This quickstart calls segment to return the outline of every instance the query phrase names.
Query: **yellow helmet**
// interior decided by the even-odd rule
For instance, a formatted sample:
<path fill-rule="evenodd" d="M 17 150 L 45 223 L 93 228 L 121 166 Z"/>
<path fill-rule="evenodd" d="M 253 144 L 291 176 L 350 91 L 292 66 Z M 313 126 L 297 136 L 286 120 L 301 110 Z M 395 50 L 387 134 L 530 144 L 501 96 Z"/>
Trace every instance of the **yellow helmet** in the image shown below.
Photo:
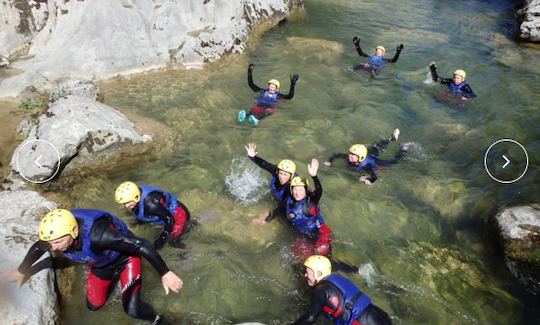
<path fill-rule="evenodd" d="M 76 239 L 78 235 L 78 224 L 73 214 L 69 210 L 63 209 L 54 209 L 46 214 L 41 220 L 38 227 L 38 235 L 40 240 L 45 241 L 49 241 L 57 239 L 66 235 L 70 235 L 74 239 Z"/>
<path fill-rule="evenodd" d="M 278 169 L 290 173 L 292 176 L 296 171 L 296 164 L 291 160 L 286 159 L 280 161 L 277 166 Z"/>
<path fill-rule="evenodd" d="M 359 157 L 359 161 L 363 161 L 367 155 L 367 149 L 364 145 L 360 144 L 354 144 L 349 148 L 349 152 Z"/>
<path fill-rule="evenodd" d="M 303 179 L 299 176 L 294 176 L 296 177 L 293 177 L 290 184 L 291 190 L 292 192 L 292 188 L 296 186 L 303 186 L 307 188 L 309 184 L 308 180 L 307 179 Z"/>
<path fill-rule="evenodd" d="M 385 49 L 382 45 L 378 45 L 375 49 L 375 50 L 380 49 L 382 50 L 384 56 L 386 50 Z"/>
<path fill-rule="evenodd" d="M 134 182 L 127 181 L 120 184 L 116 190 L 115 195 L 115 199 L 117 203 L 122 204 L 127 203 L 132 201 L 138 203 L 141 197 L 141 193 L 138 187 Z"/>
<path fill-rule="evenodd" d="M 455 70 L 453 74 L 456 75 L 461 76 L 464 81 L 466 78 L 466 73 L 465 71 L 461 69 L 456 69 L 458 70 Z"/>
<path fill-rule="evenodd" d="M 331 274 L 332 270 L 331 262 L 327 257 L 320 255 L 312 255 L 307 258 L 304 262 L 304 266 L 314 271 L 315 275 L 315 279 L 318 281 L 327 276 Z"/>
<path fill-rule="evenodd" d="M 268 81 L 268 84 L 274 84 L 277 88 L 278 90 L 280 87 L 280 83 L 279 81 L 275 79 L 272 79 Z"/>

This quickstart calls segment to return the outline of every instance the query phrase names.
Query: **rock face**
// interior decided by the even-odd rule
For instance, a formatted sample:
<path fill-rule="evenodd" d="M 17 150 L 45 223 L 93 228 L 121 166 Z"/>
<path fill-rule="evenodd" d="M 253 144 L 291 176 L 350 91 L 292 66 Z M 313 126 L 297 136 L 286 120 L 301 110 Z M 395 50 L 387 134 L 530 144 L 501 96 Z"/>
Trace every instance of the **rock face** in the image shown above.
<path fill-rule="evenodd" d="M 112 77 L 118 74 L 128 74 L 174 65 L 186 67 L 202 67 L 203 63 L 215 61 L 225 54 L 243 52 L 249 33 L 253 28 L 266 22 L 277 22 L 287 17 L 291 11 L 302 6 L 302 0 L 203 0 L 199 1 L 181 0 L 130 0 L 110 1 L 106 0 L 78 1 L 51 0 L 43 1 L 7 0 L 1 5 L 0 16 L 3 26 L 0 30 L 0 55 L 8 56 L 22 48 L 28 48 L 29 59 L 12 63 L 13 67 L 25 72 L 0 83 L 0 97 L 16 96 L 22 86 L 20 80 L 32 79 L 25 74 L 37 74 L 41 76 L 39 83 L 44 79 L 55 80 L 62 77 L 91 79 Z"/>
<path fill-rule="evenodd" d="M 100 91 L 93 84 L 77 81 L 71 81 L 59 86 L 53 93 L 51 97 L 53 101 L 45 113 L 35 120 L 26 140 L 17 147 L 11 161 L 12 172 L 9 179 L 16 179 L 20 176 L 32 181 L 43 181 L 51 177 L 58 170 L 74 159 L 78 162 L 90 161 L 95 158 L 96 154 L 106 152 L 125 143 L 136 144 L 149 141 L 149 137 L 139 135 L 134 129 L 134 125 L 122 114 L 110 107 L 94 100 Z"/>
<path fill-rule="evenodd" d="M 516 277 L 534 290 L 540 293 L 540 205 L 536 204 L 512 207 L 500 211 L 494 218 L 495 225 L 501 239 L 505 254 L 507 258 L 509 268 Z"/>
<path fill-rule="evenodd" d="M 54 203 L 48 201 L 37 193 L 30 191 L 0 192 L 0 221 L 2 225 L 0 229 L 0 235 L 2 239 L 0 243 L 0 254 L 2 254 L 2 263 L 0 267 L 0 272 L 18 267 L 30 247 L 37 239 L 37 228 L 38 222 L 45 213 L 56 207 Z M 31 277 L 21 288 L 17 288 L 15 284 L 0 285 L 0 315 L 2 324 L 57 324 L 58 316 L 56 303 L 57 299 L 54 283 L 55 279 L 53 270 L 49 268 L 42 270 Z"/>
<path fill-rule="evenodd" d="M 531 41 L 536 42 L 540 42 L 540 0 L 528 0 L 526 7 L 519 12 L 523 15 L 523 21 L 520 27 L 520 38 Z"/>

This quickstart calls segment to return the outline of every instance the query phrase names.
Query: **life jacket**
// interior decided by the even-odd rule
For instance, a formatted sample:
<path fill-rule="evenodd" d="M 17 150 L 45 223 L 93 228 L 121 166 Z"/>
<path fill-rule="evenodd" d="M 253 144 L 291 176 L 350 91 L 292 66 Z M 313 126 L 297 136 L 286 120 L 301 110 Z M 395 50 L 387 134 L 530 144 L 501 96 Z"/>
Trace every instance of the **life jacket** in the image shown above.
<path fill-rule="evenodd" d="M 168 209 L 172 216 L 178 206 L 177 197 L 173 194 L 156 187 L 147 185 L 138 185 L 141 192 L 141 196 L 138 205 L 137 213 L 134 212 L 135 208 L 131 212 L 132 216 L 136 219 L 143 222 L 156 223 L 163 223 L 162 219 L 157 216 L 145 215 L 144 210 L 144 200 L 150 193 L 154 192 L 158 192 L 165 197 L 164 207 Z"/>
<path fill-rule="evenodd" d="M 287 218 L 292 224 L 295 229 L 299 232 L 303 234 L 308 234 L 312 233 L 320 227 L 324 222 L 323 218 L 320 214 L 319 204 L 311 208 L 308 206 L 309 200 L 308 196 L 301 201 L 297 202 L 289 195 L 286 202 L 286 214 Z"/>
<path fill-rule="evenodd" d="M 90 231 L 96 220 L 106 217 L 113 223 L 114 230 L 124 234 L 128 234 L 128 229 L 125 223 L 115 216 L 105 211 L 88 209 L 72 209 L 71 211 L 77 220 L 80 226 L 78 240 L 82 241 L 82 247 L 80 251 L 67 251 L 63 254 L 68 258 L 74 261 L 86 263 L 93 267 L 102 267 L 111 263 L 117 259 L 120 255 L 120 252 L 113 250 L 105 250 L 98 255 L 91 250 L 90 235 Z"/>
<path fill-rule="evenodd" d="M 370 56 L 368 62 L 373 68 L 377 70 L 382 70 L 380 69 L 384 68 L 385 63 L 384 58 L 383 56 L 379 56 L 373 55 L 374 56 Z"/>
<path fill-rule="evenodd" d="M 281 187 L 281 189 L 278 189 L 279 184 L 280 186 L 279 180 L 277 175 L 274 175 L 271 180 L 270 183 L 270 190 L 274 197 L 280 202 L 287 198 L 283 197 L 287 188 L 290 184 L 290 180 L 289 181 L 289 182 Z M 290 179 L 292 179 L 294 177 L 299 175 L 295 171 L 294 175 L 292 175 Z"/>
<path fill-rule="evenodd" d="M 462 82 L 458 85 L 454 84 L 453 80 L 452 82 L 448 83 L 448 88 L 453 94 L 461 96 L 465 94 L 463 93 L 462 89 L 463 87 L 468 86 L 468 83 L 464 81 Z"/>
<path fill-rule="evenodd" d="M 257 101 L 257 105 L 263 107 L 273 107 L 277 105 L 278 101 L 278 97 L 280 93 L 277 91 L 273 93 L 272 94 L 267 91 L 269 90 L 265 90 L 258 98 Z"/>
<path fill-rule="evenodd" d="M 346 278 L 338 274 L 331 274 L 323 279 L 321 282 L 329 282 L 339 290 L 342 295 L 343 299 L 342 298 L 343 303 L 334 310 L 333 310 L 327 306 L 323 306 L 322 310 L 328 318 L 333 320 L 336 325 L 349 325 L 359 318 L 359 317 L 363 312 L 371 303 L 371 299 L 360 291 L 356 285 Z"/>
<path fill-rule="evenodd" d="M 365 170 L 368 165 L 370 166 L 373 171 L 376 171 L 378 168 L 377 164 L 375 160 L 372 155 L 367 155 L 364 160 L 362 160 L 356 167 L 355 165 L 355 169 L 359 171 L 364 170 Z"/>

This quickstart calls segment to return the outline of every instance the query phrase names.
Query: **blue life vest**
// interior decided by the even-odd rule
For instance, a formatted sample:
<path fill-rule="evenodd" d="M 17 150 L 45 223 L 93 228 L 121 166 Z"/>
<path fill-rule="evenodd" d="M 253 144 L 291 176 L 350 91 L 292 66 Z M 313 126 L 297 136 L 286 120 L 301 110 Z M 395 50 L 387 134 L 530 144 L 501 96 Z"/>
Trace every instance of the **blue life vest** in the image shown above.
<path fill-rule="evenodd" d="M 114 226 L 114 230 L 126 234 L 128 233 L 128 229 L 125 223 L 117 217 L 105 211 L 88 209 L 71 209 L 71 211 L 77 220 L 80 226 L 78 239 L 82 242 L 82 251 L 68 251 L 64 252 L 65 256 L 74 261 L 86 263 L 93 267 L 103 267 L 113 262 L 120 256 L 120 252 L 113 250 L 105 250 L 99 255 L 95 254 L 91 249 L 90 244 L 90 231 L 96 220 L 104 217 L 109 219 Z"/>
<path fill-rule="evenodd" d="M 284 196 L 287 186 L 289 186 L 290 182 L 290 181 L 286 184 L 282 186 L 280 190 L 277 189 L 279 182 L 278 176 L 274 175 L 271 180 L 270 183 L 270 190 L 274 197 L 280 202 L 284 200 Z M 299 175 L 295 172 L 291 177 L 291 179 L 296 176 L 298 176 Z"/>
<path fill-rule="evenodd" d="M 257 101 L 257 105 L 263 107 L 273 107 L 277 105 L 278 101 L 279 92 L 269 93 L 267 89 L 258 97 Z"/>
<path fill-rule="evenodd" d="M 302 200 L 294 205 L 295 201 L 292 197 L 288 197 L 286 203 L 286 214 L 287 218 L 292 224 L 295 229 L 299 232 L 303 234 L 308 234 L 312 233 L 318 229 L 324 222 L 323 218 L 320 214 L 319 205 L 316 206 L 316 214 L 312 215 L 308 214 L 309 207 L 307 205 L 308 200 L 307 197 Z"/>
<path fill-rule="evenodd" d="M 163 223 L 162 219 L 157 216 L 145 215 L 144 210 L 144 200 L 150 193 L 154 192 L 158 192 L 165 197 L 165 206 L 169 211 L 173 215 L 178 205 L 177 201 L 177 197 L 173 194 L 156 187 L 147 185 L 138 185 L 141 192 L 141 196 L 138 205 L 137 214 L 132 209 L 131 213 L 134 218 L 138 220 L 143 222 L 156 223 Z"/>
<path fill-rule="evenodd" d="M 384 68 L 385 62 L 383 56 L 379 56 L 373 55 L 374 56 L 370 56 L 368 62 L 373 68 L 377 70 L 382 70 L 380 69 Z"/>
<path fill-rule="evenodd" d="M 338 315 L 325 315 L 329 318 L 333 320 L 336 325 L 349 325 L 360 316 L 365 309 L 371 304 L 371 299 L 360 291 L 356 285 L 346 278 L 338 274 L 331 274 L 322 280 L 330 283 L 336 287 L 341 292 L 343 299 L 342 312 Z"/>
<path fill-rule="evenodd" d="M 453 81 L 447 84 L 450 91 L 456 95 L 463 96 L 464 96 L 464 94 L 462 90 L 463 87 L 468 86 L 468 83 L 464 81 L 458 85 L 456 85 Z"/>
<path fill-rule="evenodd" d="M 369 155 L 367 155 L 363 161 L 358 164 L 355 168 L 357 171 L 365 170 L 368 165 L 370 166 L 373 171 L 376 171 L 378 168 L 377 164 L 373 156 Z"/>

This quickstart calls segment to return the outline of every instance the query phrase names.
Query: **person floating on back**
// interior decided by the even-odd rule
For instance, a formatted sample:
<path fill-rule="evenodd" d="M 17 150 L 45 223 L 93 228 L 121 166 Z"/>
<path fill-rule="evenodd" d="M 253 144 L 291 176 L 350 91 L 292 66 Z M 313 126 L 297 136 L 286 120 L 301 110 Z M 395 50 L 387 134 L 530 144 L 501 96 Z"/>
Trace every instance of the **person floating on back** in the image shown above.
<path fill-rule="evenodd" d="M 179 246 L 183 234 L 189 229 L 190 213 L 186 206 L 180 202 L 174 194 L 153 186 L 147 185 L 139 185 L 128 181 L 120 184 L 116 190 L 115 195 L 115 199 L 117 203 L 122 204 L 128 209 L 133 217 L 138 221 L 148 223 L 156 223 L 163 224 L 163 230 L 159 236 L 154 242 L 154 249 L 161 249 L 169 238 L 170 245 Z"/>
<path fill-rule="evenodd" d="M 377 179 L 376 171 L 381 167 L 395 164 L 404 157 L 405 153 L 410 149 L 411 143 L 405 143 L 401 145 L 399 151 L 392 160 L 383 160 L 378 157 L 386 148 L 390 142 L 393 142 L 398 140 L 400 133 L 400 129 L 395 129 L 390 138 L 381 140 L 374 146 L 367 148 L 362 144 L 354 144 L 349 149 L 349 153 L 334 153 L 329 159 L 323 163 L 327 167 L 331 166 L 333 161 L 337 158 L 346 159 L 349 167 L 356 171 L 362 172 L 366 172 L 370 175 L 360 177 L 360 181 L 367 185 L 372 185 Z"/>
<path fill-rule="evenodd" d="M 467 82 L 465 81 L 466 77 L 466 73 L 464 70 L 460 69 L 455 70 L 453 74 L 453 78 L 440 78 L 438 75 L 436 70 L 437 66 L 435 61 L 432 61 L 429 66 L 431 74 L 433 81 L 443 84 L 445 84 L 448 86 L 449 94 L 462 100 L 467 100 L 476 97 L 476 96 Z"/>
<path fill-rule="evenodd" d="M 292 99 L 294 96 L 295 85 L 299 78 L 298 74 L 294 74 L 290 77 L 291 83 L 289 93 L 285 95 L 280 92 L 279 93 L 280 83 L 277 79 L 272 79 L 268 81 L 268 85 L 266 89 L 261 88 L 253 82 L 252 72 L 254 68 L 255 64 L 249 64 L 248 69 L 248 83 L 251 89 L 255 92 L 259 92 L 260 94 L 256 102 L 253 106 L 252 109 L 247 112 L 244 110 L 240 110 L 237 115 L 238 122 L 242 122 L 247 119 L 250 124 L 257 125 L 260 120 L 272 114 L 277 111 L 277 106 L 279 99 Z"/>
<path fill-rule="evenodd" d="M 353 70 L 363 69 L 370 72 L 374 76 L 378 75 L 382 70 L 386 63 L 394 63 L 398 61 L 400 54 L 404 47 L 403 44 L 398 45 L 394 56 L 392 59 L 388 59 L 384 58 L 385 53 L 385 49 L 382 45 L 378 45 L 375 49 L 375 54 L 370 56 L 363 52 L 360 46 L 360 40 L 357 36 L 353 38 L 353 43 L 357 51 L 360 56 L 368 58 L 368 62 L 357 65 L 353 67 Z"/>
<path fill-rule="evenodd" d="M 371 299 L 360 290 L 353 282 L 338 274 L 332 274 L 332 266 L 330 261 L 326 256 L 314 255 L 307 258 L 304 263 L 305 269 L 305 274 L 308 286 L 313 287 L 313 292 L 310 305 L 308 312 L 295 321 L 294 325 L 304 325 L 315 324 L 319 317 L 323 315 L 338 325 L 391 325 L 391 320 L 387 313 L 372 303 Z"/>

